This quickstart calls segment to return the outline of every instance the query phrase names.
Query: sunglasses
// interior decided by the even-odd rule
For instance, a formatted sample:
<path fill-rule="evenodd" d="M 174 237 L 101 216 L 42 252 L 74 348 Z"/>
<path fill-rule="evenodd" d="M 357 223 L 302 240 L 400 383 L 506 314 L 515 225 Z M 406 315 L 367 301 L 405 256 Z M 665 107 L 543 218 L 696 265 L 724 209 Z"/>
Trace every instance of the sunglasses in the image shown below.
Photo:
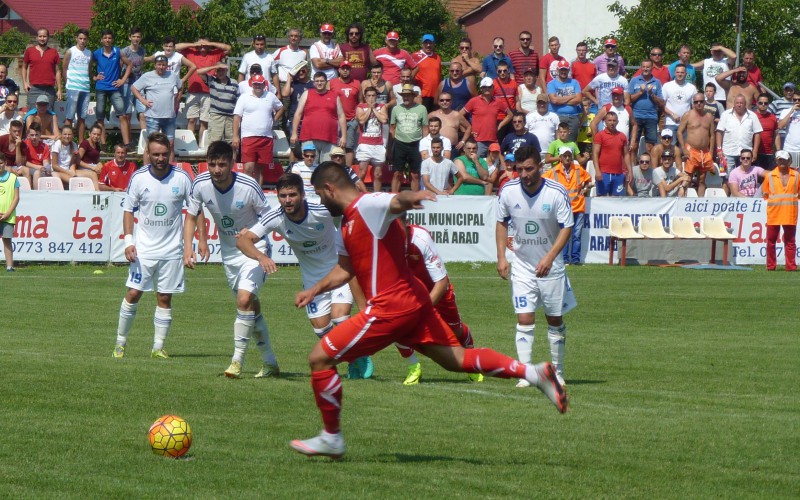
<path fill-rule="evenodd" d="M 649 164 L 652 163 L 648 160 L 641 160 L 640 159 L 639 164 Z"/>
<path fill-rule="evenodd" d="M 762 105 L 767 105 L 770 103 L 768 102 L 758 102 L 757 104 L 761 106 Z"/>
<path fill-rule="evenodd" d="M 605 48 L 616 48 L 616 46 L 614 45 L 605 45 Z"/>
<path fill-rule="evenodd" d="M 470 50 L 471 48 L 471 46 L 460 46 L 459 49 L 462 50 Z"/>
<path fill-rule="evenodd" d="M 439 102 L 451 102 L 451 99 L 441 98 L 440 97 Z"/>
<path fill-rule="evenodd" d="M 656 57 L 660 57 L 664 54 L 660 53 L 650 53 L 650 56 Z"/>
<path fill-rule="evenodd" d="M 800 98 L 795 98 L 794 97 L 793 102 L 797 103 L 800 102 Z"/>
<path fill-rule="evenodd" d="M 503 45 L 493 45 L 494 48 L 502 48 L 505 46 Z"/>
<path fill-rule="evenodd" d="M 509 70 L 498 70 L 497 73 L 500 74 L 505 74 L 509 73 Z"/>
<path fill-rule="evenodd" d="M 519 40 L 522 41 L 530 41 L 533 39 L 529 37 L 520 37 Z"/>
<path fill-rule="evenodd" d="M 303 157 L 308 158 L 313 158 L 317 155 L 314 153 L 306 153 L 308 154 L 303 154 Z"/>
<path fill-rule="evenodd" d="M 261 41 L 263 41 L 267 38 L 263 35 L 256 35 L 254 38 L 254 40 Z"/>
<path fill-rule="evenodd" d="M 754 159 L 750 156 L 740 156 L 740 160 L 744 161 L 745 160 L 750 160 Z"/>
<path fill-rule="evenodd" d="M 705 102 L 702 100 L 695 100 L 691 102 L 693 102 L 693 104 L 702 104 Z"/>
<path fill-rule="evenodd" d="M 13 100 L 8 100 L 7 98 L 6 102 L 11 104 L 15 104 L 19 101 Z"/>
<path fill-rule="evenodd" d="M 353 31 L 348 33 L 349 36 L 360 35 L 360 32 L 358 31 Z"/>

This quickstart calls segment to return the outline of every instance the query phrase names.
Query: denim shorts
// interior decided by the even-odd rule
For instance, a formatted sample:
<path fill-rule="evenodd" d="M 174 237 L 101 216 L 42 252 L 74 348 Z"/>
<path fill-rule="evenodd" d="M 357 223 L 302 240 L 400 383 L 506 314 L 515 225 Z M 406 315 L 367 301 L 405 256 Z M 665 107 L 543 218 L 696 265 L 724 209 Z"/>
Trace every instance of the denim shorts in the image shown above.
<path fill-rule="evenodd" d="M 163 132 L 171 141 L 175 139 L 176 122 L 176 118 L 156 118 L 146 117 L 146 134 L 149 135 L 156 132 Z"/>
<path fill-rule="evenodd" d="M 146 111 L 146 107 L 140 101 L 136 99 L 131 89 L 131 84 L 127 83 L 123 85 L 122 89 L 125 102 L 125 114 L 131 114 L 133 111 L 135 106 L 136 113 L 143 113 Z"/>
<path fill-rule="evenodd" d="M 121 88 L 114 90 L 96 90 L 96 115 L 98 120 L 105 120 L 106 102 L 108 97 L 115 112 L 116 116 L 121 116 L 125 114 L 125 104 L 123 96 L 123 92 Z"/>
<path fill-rule="evenodd" d="M 77 115 L 77 119 L 86 119 L 90 97 L 90 92 L 86 91 L 72 90 L 67 90 L 66 99 L 66 104 L 65 119 L 73 120 Z"/>

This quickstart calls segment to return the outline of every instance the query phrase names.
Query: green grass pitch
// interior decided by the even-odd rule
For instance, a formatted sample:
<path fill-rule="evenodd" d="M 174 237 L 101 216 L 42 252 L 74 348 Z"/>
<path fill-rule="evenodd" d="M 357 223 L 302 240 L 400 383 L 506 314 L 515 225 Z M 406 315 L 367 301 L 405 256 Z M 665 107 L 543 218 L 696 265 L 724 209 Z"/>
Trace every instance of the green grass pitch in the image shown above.
<path fill-rule="evenodd" d="M 405 363 L 393 348 L 375 355 L 375 379 L 344 382 L 343 428 L 349 451 L 343 461 L 310 460 L 289 450 L 288 440 L 314 436 L 322 427 L 310 388 L 306 356 L 316 339 L 303 312 L 291 306 L 300 281 L 297 267 L 281 267 L 260 293 L 284 377 L 280 379 L 253 380 L 260 363 L 256 349 L 250 349 L 241 381 L 221 377 L 232 355 L 233 299 L 219 266 L 207 265 L 186 273 L 188 292 L 174 299 L 172 331 L 165 347 L 173 358 L 165 361 L 150 359 L 154 294 L 143 297 L 123 361 L 111 358 L 126 267 L 30 266 L 0 277 L 4 320 L 0 336 L 0 498 L 154 498 L 158 497 L 337 498 L 715 497 L 796 498 L 800 493 L 800 351 L 796 273 L 690 271 L 674 268 L 583 266 L 568 269 L 580 306 L 568 315 L 566 366 L 570 411 L 562 416 L 536 389 L 514 389 L 514 381 L 496 379 L 471 385 L 463 374 L 447 373 L 423 357 L 423 383 L 404 388 Z M 462 314 L 474 332 L 476 343 L 514 355 L 514 319 L 508 283 L 498 279 L 493 265 L 449 264 Z M 183 416 L 193 428 L 193 444 L 186 460 L 169 460 L 150 453 L 146 432 L 153 421 L 167 412 Z M 549 359 L 545 327 L 536 332 L 535 360 Z"/>

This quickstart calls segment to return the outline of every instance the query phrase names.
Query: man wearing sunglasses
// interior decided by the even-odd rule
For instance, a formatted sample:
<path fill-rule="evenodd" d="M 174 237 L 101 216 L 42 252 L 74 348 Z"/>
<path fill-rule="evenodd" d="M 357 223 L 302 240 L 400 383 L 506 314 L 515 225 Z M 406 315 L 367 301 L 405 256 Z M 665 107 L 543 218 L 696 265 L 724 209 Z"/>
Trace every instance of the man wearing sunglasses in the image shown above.
<path fill-rule="evenodd" d="M 786 130 L 786 135 L 782 145 L 782 149 L 790 154 L 791 158 L 791 166 L 797 169 L 800 165 L 800 95 L 794 94 L 792 101 L 793 103 L 792 107 L 783 111 L 779 117 L 778 128 Z"/>
<path fill-rule="evenodd" d="M 493 40 L 493 52 L 484 58 L 482 62 L 482 68 L 481 77 L 488 77 L 494 79 L 498 77 L 499 64 L 505 62 L 508 66 L 511 73 L 514 74 L 514 66 L 509 56 L 504 53 L 504 39 L 501 37 L 495 37 Z"/>
<path fill-rule="evenodd" d="M 625 76 L 624 59 L 616 52 L 617 44 L 616 40 L 612 38 L 607 38 L 604 43 L 604 52 L 593 60 L 594 63 L 597 70 L 598 75 L 606 72 L 607 66 L 610 61 L 616 61 L 619 69 L 619 74 Z"/>
<path fill-rule="evenodd" d="M 355 80 L 361 82 L 367 80 L 369 76 L 369 69 L 378 63 L 369 44 L 363 42 L 364 34 L 364 27 L 359 23 L 353 23 L 346 29 L 347 42 L 340 45 L 343 61 L 349 62 L 351 66 L 351 77 Z"/>
<path fill-rule="evenodd" d="M 20 119 L 18 108 L 19 96 L 14 94 L 8 96 L 0 109 L 0 136 L 9 134 L 10 130 L 9 129 L 12 121 Z"/>
<path fill-rule="evenodd" d="M 538 78 L 539 56 L 532 44 L 532 34 L 528 31 L 522 31 L 519 35 L 519 39 L 520 47 L 510 52 L 508 55 L 512 63 L 513 67 L 517 69 L 515 73 L 515 81 L 518 86 L 524 84 L 524 76 L 521 68 L 531 68 L 535 71 L 534 78 Z"/>
<path fill-rule="evenodd" d="M 756 115 L 761 125 L 762 129 L 760 136 L 760 150 L 756 158 L 754 158 L 754 165 L 758 165 L 768 171 L 774 169 L 774 153 L 776 149 L 776 139 L 778 127 L 778 121 L 777 116 L 769 111 L 770 98 L 768 94 L 763 93 L 758 96 L 757 102 Z"/>
<path fill-rule="evenodd" d="M 704 95 L 698 92 L 694 94 L 691 100 L 692 105 L 690 110 L 683 115 L 677 133 L 678 141 L 683 152 L 687 159 L 684 165 L 684 170 L 690 177 L 697 173 L 699 174 L 698 192 L 699 196 L 703 197 L 706 187 L 706 174 L 714 169 L 713 156 L 712 152 L 715 144 L 714 127 L 714 116 L 706 111 Z"/>

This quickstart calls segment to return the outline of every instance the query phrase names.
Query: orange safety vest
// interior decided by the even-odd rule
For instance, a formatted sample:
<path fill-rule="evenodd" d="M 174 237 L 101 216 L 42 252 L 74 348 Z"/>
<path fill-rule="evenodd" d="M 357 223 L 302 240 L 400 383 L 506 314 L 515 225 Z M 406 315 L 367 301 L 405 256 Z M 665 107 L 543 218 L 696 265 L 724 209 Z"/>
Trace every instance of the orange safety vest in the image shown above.
<path fill-rule="evenodd" d="M 573 162 L 571 175 L 568 178 L 563 167 L 560 163 L 544 174 L 543 177 L 553 180 L 561 184 L 567 189 L 569 196 L 573 213 L 581 213 L 585 212 L 585 199 L 583 186 L 587 182 L 591 182 L 591 176 L 587 173 L 585 169 L 576 162 Z"/>
<path fill-rule="evenodd" d="M 764 197 L 767 201 L 767 225 L 796 225 L 798 217 L 798 191 L 800 191 L 800 174 L 793 169 L 789 169 L 789 178 L 786 186 L 781 182 L 779 169 L 775 168 L 767 176 L 762 185 L 762 190 Z"/>

